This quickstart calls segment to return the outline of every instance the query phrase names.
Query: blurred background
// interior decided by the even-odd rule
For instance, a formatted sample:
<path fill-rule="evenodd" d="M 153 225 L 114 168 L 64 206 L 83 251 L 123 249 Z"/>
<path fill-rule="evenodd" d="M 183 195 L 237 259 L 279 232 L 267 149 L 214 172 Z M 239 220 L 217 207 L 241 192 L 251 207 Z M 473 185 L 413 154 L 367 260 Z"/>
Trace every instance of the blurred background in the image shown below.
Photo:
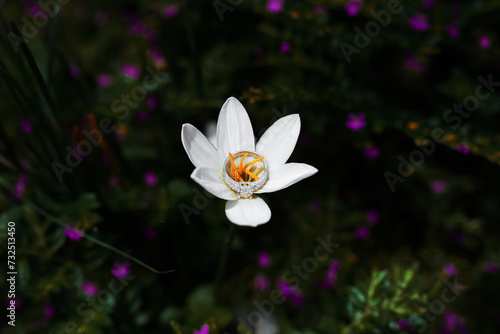
<path fill-rule="evenodd" d="M 1 31 L 0 66 L 0 237 L 2 304 L 15 304 L 15 328 L 4 315 L 1 333 L 498 333 L 500 329 L 500 252 L 499 235 L 500 89 L 499 2 L 495 0 L 453 1 L 304 0 L 136 1 L 22 0 L 0 1 Z M 291 161 L 311 164 L 320 172 L 285 190 L 263 196 L 273 214 L 270 223 L 254 228 L 237 226 L 231 239 L 223 201 L 209 196 L 189 177 L 193 169 L 180 140 L 181 125 L 189 122 L 208 135 L 226 98 L 236 96 L 248 111 L 257 138 L 278 118 L 298 112 L 303 127 Z M 9 294 L 7 243 L 15 237 L 15 297 Z M 15 233 L 8 234 L 8 222 L 15 222 Z M 214 283 L 218 271 L 222 272 L 219 284 Z"/>

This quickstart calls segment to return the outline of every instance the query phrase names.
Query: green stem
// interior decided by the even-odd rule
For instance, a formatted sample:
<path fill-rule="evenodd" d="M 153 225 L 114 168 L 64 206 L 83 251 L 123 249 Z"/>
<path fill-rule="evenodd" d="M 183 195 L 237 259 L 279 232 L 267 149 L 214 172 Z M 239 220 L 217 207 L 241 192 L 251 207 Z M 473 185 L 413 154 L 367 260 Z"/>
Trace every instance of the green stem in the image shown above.
<path fill-rule="evenodd" d="M 71 229 L 76 232 L 81 233 L 83 238 L 84 237 L 90 241 L 102 247 L 112 251 L 121 255 L 140 265 L 153 272 L 159 274 L 164 274 L 173 272 L 176 270 L 160 271 L 155 269 L 136 258 L 118 249 L 95 238 L 80 231 L 75 228 L 70 227 L 62 221 L 48 213 L 29 200 L 25 200 L 25 203 L 29 206 L 34 210 L 51 221 L 66 229 Z"/>
<path fill-rule="evenodd" d="M 224 273 L 227 262 L 229 246 L 230 246 L 233 235 L 234 230 L 236 225 L 232 224 L 231 225 L 229 231 L 227 235 L 222 253 L 219 263 L 216 275 L 215 282 L 215 290 L 217 291 L 218 288 L 221 280 Z"/>

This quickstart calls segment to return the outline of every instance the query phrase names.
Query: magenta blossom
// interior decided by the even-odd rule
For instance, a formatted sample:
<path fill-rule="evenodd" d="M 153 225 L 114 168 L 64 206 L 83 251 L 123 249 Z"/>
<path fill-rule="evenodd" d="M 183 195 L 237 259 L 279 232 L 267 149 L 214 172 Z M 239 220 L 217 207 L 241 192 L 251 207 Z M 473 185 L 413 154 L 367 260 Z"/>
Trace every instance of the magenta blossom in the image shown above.
<path fill-rule="evenodd" d="M 200 331 L 195 330 L 193 334 L 209 334 L 209 327 L 207 325 L 203 325 L 200 330 Z"/>
<path fill-rule="evenodd" d="M 423 72 L 426 68 L 425 63 L 422 62 L 415 57 L 414 56 L 410 56 L 405 59 L 404 67 L 410 70 L 414 70 L 418 72 Z"/>
<path fill-rule="evenodd" d="M 13 194 L 14 198 L 18 200 L 23 198 L 28 178 L 25 174 L 21 174 L 14 188 Z"/>
<path fill-rule="evenodd" d="M 425 0 L 424 5 L 423 3 L 423 7 L 426 9 L 429 9 L 434 6 L 436 0 Z"/>
<path fill-rule="evenodd" d="M 278 287 L 281 291 L 286 300 L 288 300 L 292 302 L 295 306 L 302 306 L 304 303 L 300 292 L 301 291 L 296 288 L 292 287 L 286 282 L 282 279 L 279 279 L 277 282 Z"/>
<path fill-rule="evenodd" d="M 470 153 L 470 150 L 467 146 L 463 144 L 459 144 L 456 148 L 456 151 L 467 155 L 468 154 Z"/>
<path fill-rule="evenodd" d="M 154 96 L 149 96 L 146 101 L 147 108 L 150 110 L 152 110 L 156 108 L 158 104 L 158 101 L 156 97 Z"/>
<path fill-rule="evenodd" d="M 446 191 L 446 185 L 444 182 L 440 181 L 434 181 L 433 183 L 432 181 L 431 188 L 432 192 L 437 193 L 441 193 Z"/>
<path fill-rule="evenodd" d="M 324 280 L 319 282 L 319 286 L 322 288 L 329 289 L 334 287 L 335 286 L 335 282 L 340 268 L 340 262 L 337 260 L 333 260 L 330 262 L 330 266 L 325 275 L 325 279 Z"/>
<path fill-rule="evenodd" d="M 354 234 L 357 239 L 366 239 L 369 237 L 370 233 L 370 229 L 367 227 L 359 227 L 354 230 Z"/>
<path fill-rule="evenodd" d="M 409 24 L 417 31 L 424 31 L 428 29 L 429 29 L 429 23 L 427 15 L 419 13 L 415 13 L 409 20 Z"/>
<path fill-rule="evenodd" d="M 174 5 L 169 5 L 171 6 L 167 6 L 163 11 L 163 17 L 167 18 L 171 18 L 176 16 L 178 12 L 178 7 Z"/>
<path fill-rule="evenodd" d="M 346 126 L 352 130 L 357 131 L 365 127 L 366 127 L 365 114 L 361 113 L 362 114 L 357 115 L 350 113 L 348 115 L 348 119 L 346 123 Z"/>
<path fill-rule="evenodd" d="M 319 202 L 315 201 L 316 202 L 311 202 L 309 205 L 309 210 L 312 211 L 317 211 L 321 209 L 321 204 Z"/>
<path fill-rule="evenodd" d="M 283 6 L 284 0 L 269 0 L 267 4 L 267 8 L 270 12 L 274 13 L 278 13 L 282 11 L 283 10 Z"/>
<path fill-rule="evenodd" d="M 68 238 L 72 241 L 77 241 L 81 239 L 83 235 L 81 232 L 73 230 L 75 229 L 74 225 L 70 223 L 71 224 L 68 224 L 69 229 L 68 227 L 64 232 L 64 234 L 68 236 Z"/>
<path fill-rule="evenodd" d="M 268 278 L 263 274 L 259 274 L 255 279 L 255 285 L 258 291 L 264 291 L 268 289 L 270 284 Z"/>
<path fill-rule="evenodd" d="M 148 186 L 152 186 L 156 185 L 157 181 L 157 177 L 156 174 L 151 171 L 146 171 L 144 175 L 144 178 L 145 182 Z"/>
<path fill-rule="evenodd" d="M 491 45 L 491 41 L 489 37 L 485 35 L 481 35 L 479 39 L 479 45 L 484 49 L 488 49 Z"/>
<path fill-rule="evenodd" d="M 492 262 L 487 262 L 484 267 L 485 271 L 489 272 L 490 273 L 497 273 L 499 270 L 500 269 L 498 265 Z"/>
<path fill-rule="evenodd" d="M 290 52 L 291 51 L 291 47 L 289 43 L 287 42 L 282 42 L 281 46 L 280 47 L 280 53 L 285 54 Z"/>
<path fill-rule="evenodd" d="M 448 311 L 444 311 L 443 314 L 445 322 L 444 326 L 445 327 L 441 328 L 440 333 L 445 334 L 464 334 L 467 332 L 463 318 L 460 317 L 456 314 Z"/>
<path fill-rule="evenodd" d="M 49 318 L 53 317 L 54 313 L 55 313 L 55 309 L 53 305 L 51 304 L 46 304 L 44 308 L 44 313 L 45 317 Z"/>
<path fill-rule="evenodd" d="M 99 87 L 107 87 L 112 85 L 113 83 L 113 79 L 111 75 L 103 74 L 102 74 L 97 77 L 96 82 Z"/>
<path fill-rule="evenodd" d="M 129 262 L 119 263 L 120 262 L 116 262 L 114 263 L 114 267 L 111 271 L 112 274 L 118 278 L 123 278 L 129 275 L 130 274 L 130 270 L 129 266 L 130 266 Z"/>
<path fill-rule="evenodd" d="M 88 295 L 92 296 L 96 296 L 98 291 L 98 287 L 94 284 L 89 282 L 84 282 L 81 287 L 83 292 Z"/>
<path fill-rule="evenodd" d="M 373 159 L 377 158 L 380 154 L 380 152 L 379 148 L 375 147 L 370 147 L 363 150 L 363 155 L 368 159 Z"/>
<path fill-rule="evenodd" d="M 270 266 L 271 260 L 271 259 L 268 253 L 264 252 L 259 252 L 257 256 L 259 265 L 263 268 L 266 268 Z"/>
<path fill-rule="evenodd" d="M 447 34 L 451 37 L 458 37 L 460 33 L 460 31 L 458 27 L 457 23 L 451 23 L 446 26 L 446 30 Z"/>
<path fill-rule="evenodd" d="M 32 125 L 30 120 L 28 119 L 23 119 L 19 124 L 21 131 L 25 133 L 31 133 L 33 130 L 33 125 Z"/>
<path fill-rule="evenodd" d="M 377 211 L 373 209 L 369 209 L 368 211 L 367 209 L 367 219 L 368 225 L 372 226 L 376 224 L 377 223 L 379 219 L 379 215 Z"/>
<path fill-rule="evenodd" d="M 152 228 L 145 225 L 141 225 L 139 229 L 140 229 L 140 231 L 146 238 L 151 239 L 155 238 L 156 236 L 156 231 Z"/>
<path fill-rule="evenodd" d="M 135 65 L 129 64 L 125 64 L 122 68 L 122 70 L 123 74 L 130 78 L 134 79 L 138 79 L 139 78 L 141 74 L 141 70 L 137 67 Z"/>
<path fill-rule="evenodd" d="M 452 264 L 446 264 L 443 269 L 444 272 L 449 276 L 456 276 L 458 273 L 458 269 Z"/>
<path fill-rule="evenodd" d="M 356 16 L 360 13 L 359 12 L 363 6 L 363 2 L 359 0 L 351 0 L 346 4 L 345 8 L 347 16 L 354 17 L 352 16 Z"/>

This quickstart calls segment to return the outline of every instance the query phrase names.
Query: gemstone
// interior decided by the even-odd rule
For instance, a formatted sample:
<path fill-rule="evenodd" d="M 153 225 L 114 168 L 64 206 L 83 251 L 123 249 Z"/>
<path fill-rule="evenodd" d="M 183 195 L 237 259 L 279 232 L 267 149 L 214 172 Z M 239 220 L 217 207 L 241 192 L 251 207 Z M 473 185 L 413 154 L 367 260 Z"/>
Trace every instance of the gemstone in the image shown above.
<path fill-rule="evenodd" d="M 252 187 L 250 183 L 246 183 L 240 182 L 239 185 L 237 193 L 239 199 L 241 198 L 246 199 L 251 198 L 253 194 L 252 189 Z"/>

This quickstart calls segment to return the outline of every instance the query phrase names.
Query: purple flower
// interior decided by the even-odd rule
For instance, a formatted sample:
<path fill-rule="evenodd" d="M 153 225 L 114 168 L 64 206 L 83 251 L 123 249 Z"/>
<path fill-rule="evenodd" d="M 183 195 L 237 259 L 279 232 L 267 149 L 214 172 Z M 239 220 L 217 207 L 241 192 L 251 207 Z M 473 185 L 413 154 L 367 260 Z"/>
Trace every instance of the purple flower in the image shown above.
<path fill-rule="evenodd" d="M 64 232 L 64 234 L 68 236 L 68 238 L 72 241 L 77 241 L 81 239 L 83 235 L 82 234 L 81 232 L 78 232 L 74 230 L 73 231 L 74 225 L 70 223 L 69 225 L 68 223 L 69 228 L 67 228 Z"/>
<path fill-rule="evenodd" d="M 350 113 L 348 115 L 348 119 L 346 123 L 347 127 L 354 131 L 357 131 L 365 127 L 366 127 L 365 114 L 363 113 L 357 115 Z"/>
<path fill-rule="evenodd" d="M 456 151 L 467 155 L 468 154 L 470 153 L 470 150 L 467 146 L 463 144 L 459 144 L 456 148 Z"/>
<path fill-rule="evenodd" d="M 161 68 L 165 67 L 166 61 L 164 57 L 159 48 L 155 46 L 151 46 L 149 49 L 149 53 L 152 59 L 155 66 L 159 68 Z"/>
<path fill-rule="evenodd" d="M 463 319 L 456 314 L 448 311 L 444 311 L 443 314 L 445 322 L 445 324 L 443 328 L 441 328 L 440 333 L 443 334 L 453 334 L 455 333 L 464 334 L 467 332 L 466 329 L 465 324 Z"/>
<path fill-rule="evenodd" d="M 433 183 L 432 181 L 431 188 L 432 192 L 437 193 L 441 193 L 446 191 L 446 185 L 444 182 L 440 181 L 434 181 Z"/>
<path fill-rule="evenodd" d="M 271 259 L 268 253 L 264 252 L 260 251 L 257 256 L 259 265 L 263 268 L 266 268 L 270 266 L 271 260 Z"/>
<path fill-rule="evenodd" d="M 423 6 L 425 9 L 429 9 L 433 6 L 434 6 L 436 0 L 426 0 L 423 5 Z"/>
<path fill-rule="evenodd" d="M 424 31 L 428 29 L 429 29 L 429 23 L 427 15 L 419 13 L 415 13 L 409 20 L 409 23 L 415 30 L 420 31 Z"/>
<path fill-rule="evenodd" d="M 86 294 L 92 296 L 93 296 L 97 295 L 98 289 L 98 288 L 95 284 L 88 282 L 84 282 L 81 287 L 82 291 Z"/>
<path fill-rule="evenodd" d="M 321 205 L 318 201 L 310 203 L 309 208 L 310 211 L 316 211 L 320 210 L 321 206 Z"/>
<path fill-rule="evenodd" d="M 108 184 L 110 187 L 114 187 L 118 185 L 118 181 L 117 178 L 113 177 L 110 177 L 108 180 Z"/>
<path fill-rule="evenodd" d="M 21 174 L 14 188 L 13 195 L 14 198 L 18 200 L 22 199 L 24 194 L 28 178 L 27 177 L 25 174 Z"/>
<path fill-rule="evenodd" d="M 460 31 L 458 28 L 457 23 L 451 23 L 446 26 L 446 30 L 447 34 L 451 37 L 455 37 L 459 36 L 460 32 Z"/>
<path fill-rule="evenodd" d="M 485 35 L 481 35 L 479 39 L 479 45 L 484 49 L 488 49 L 491 45 L 491 41 L 489 37 Z"/>
<path fill-rule="evenodd" d="M 359 239 L 365 239 L 369 237 L 370 233 L 370 231 L 368 227 L 359 227 L 355 229 L 354 232 L 355 237 Z"/>
<path fill-rule="evenodd" d="M 333 260 L 330 262 L 330 266 L 325 275 L 325 279 L 319 282 L 319 286 L 322 288 L 329 289 L 334 287 L 335 286 L 335 282 L 340 268 L 340 262 L 337 260 Z"/>
<path fill-rule="evenodd" d="M 425 64 L 417 59 L 417 58 L 413 56 L 410 56 L 405 59 L 405 63 L 404 64 L 405 68 L 419 72 L 423 72 L 426 68 Z"/>
<path fill-rule="evenodd" d="M 278 287 L 281 291 L 282 292 L 285 299 L 290 301 L 296 306 L 302 306 L 303 304 L 303 300 L 301 294 L 299 290 L 287 284 L 283 279 L 279 279 L 277 283 Z"/>
<path fill-rule="evenodd" d="M 270 12 L 274 13 L 278 13 L 282 11 L 283 7 L 284 0 L 269 0 L 267 4 L 267 8 Z"/>
<path fill-rule="evenodd" d="M 280 47 L 280 53 L 285 54 L 290 52 L 291 50 L 290 44 L 287 42 L 282 42 L 281 46 Z"/>
<path fill-rule="evenodd" d="M 357 16 L 363 5 L 363 2 L 359 0 L 351 0 L 346 4 L 345 8 L 347 16 L 354 17 L 352 16 Z"/>
<path fill-rule="evenodd" d="M 69 66 L 69 71 L 72 77 L 77 78 L 78 78 L 82 75 L 81 74 L 79 66 L 74 63 L 71 63 Z"/>
<path fill-rule="evenodd" d="M 167 6 L 163 11 L 163 17 L 167 18 L 171 18 L 176 16 L 178 12 L 178 10 L 177 6 L 173 5 L 169 5 L 171 6 Z"/>
<path fill-rule="evenodd" d="M 369 209 L 368 211 L 367 209 L 367 219 L 368 225 L 372 226 L 376 224 L 377 223 L 379 219 L 379 215 L 377 211 L 373 209 Z"/>
<path fill-rule="evenodd" d="M 113 79 L 111 75 L 103 74 L 102 74 L 97 77 L 96 82 L 99 87 L 107 87 L 112 85 L 113 83 Z"/>
<path fill-rule="evenodd" d="M 49 318 L 53 317 L 54 313 L 55 313 L 55 309 L 53 305 L 51 304 L 46 304 L 44 308 L 44 313 L 45 317 Z"/>
<path fill-rule="evenodd" d="M 128 276 L 130 273 L 129 262 L 119 263 L 120 262 L 116 262 L 114 263 L 114 267 L 111 272 L 111 273 L 118 278 L 122 278 Z"/>
<path fill-rule="evenodd" d="M 322 15 L 327 14 L 328 11 L 326 7 L 321 5 L 317 5 L 317 3 L 314 7 L 314 13 L 318 15 Z"/>
<path fill-rule="evenodd" d="M 146 238 L 151 239 L 155 238 L 156 236 L 156 231 L 152 228 L 149 227 L 145 225 L 141 225 L 140 227 L 140 231 Z"/>
<path fill-rule="evenodd" d="M 458 269 L 452 264 L 446 264 L 443 269 L 444 272 L 449 276 L 456 276 L 458 273 Z"/>
<path fill-rule="evenodd" d="M 203 325 L 200 330 L 200 331 L 195 330 L 193 334 L 209 334 L 209 327 L 207 325 Z"/>
<path fill-rule="evenodd" d="M 373 159 L 377 158 L 380 154 L 380 152 L 379 148 L 375 147 L 371 147 L 369 148 L 365 148 L 367 149 L 363 150 L 363 155 L 368 159 Z"/>
<path fill-rule="evenodd" d="M 407 320 L 404 319 L 399 321 L 398 320 L 397 325 L 398 325 L 400 329 L 405 329 L 411 331 L 413 331 L 413 326 L 411 326 Z"/>
<path fill-rule="evenodd" d="M 123 74 L 130 78 L 134 79 L 138 79 L 140 77 L 141 73 L 140 69 L 135 66 L 131 64 L 127 64 L 123 66 L 122 69 Z"/>
<path fill-rule="evenodd" d="M 256 288 L 260 291 L 264 291 L 268 289 L 269 287 L 269 281 L 267 277 L 263 274 L 259 274 L 255 279 L 255 284 Z"/>
<path fill-rule="evenodd" d="M 489 272 L 490 273 L 497 273 L 499 270 L 499 266 L 496 264 L 492 262 L 487 262 L 484 267 L 485 271 Z"/>
<path fill-rule="evenodd" d="M 144 178 L 145 182 L 148 186 L 152 186 L 156 185 L 157 181 L 157 179 L 156 174 L 151 171 L 146 171 L 144 175 Z"/>
<path fill-rule="evenodd" d="M 149 96 L 146 101 L 147 108 L 150 110 L 152 110 L 156 108 L 158 104 L 158 101 L 156 97 L 154 96 Z"/>
<path fill-rule="evenodd" d="M 149 112 L 145 111 L 142 111 L 137 114 L 137 118 L 140 122 L 144 122 L 148 120 L 149 118 Z"/>
<path fill-rule="evenodd" d="M 19 124 L 21 131 L 25 133 L 30 133 L 33 131 L 33 127 L 30 120 L 28 119 L 23 119 Z"/>

